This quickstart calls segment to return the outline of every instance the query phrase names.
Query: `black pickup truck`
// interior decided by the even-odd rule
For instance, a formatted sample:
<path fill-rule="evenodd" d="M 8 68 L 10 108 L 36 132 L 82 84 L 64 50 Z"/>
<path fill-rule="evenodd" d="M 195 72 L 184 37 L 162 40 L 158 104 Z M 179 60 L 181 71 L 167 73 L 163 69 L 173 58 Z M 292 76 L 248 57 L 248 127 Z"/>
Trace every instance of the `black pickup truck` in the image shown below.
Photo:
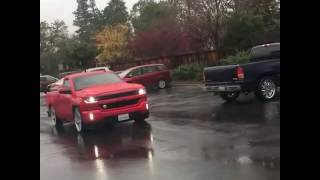
<path fill-rule="evenodd" d="M 204 75 L 205 90 L 209 92 L 214 92 L 220 95 L 224 100 L 228 101 L 232 101 L 236 99 L 241 92 L 247 93 L 254 91 L 256 96 L 260 99 L 264 101 L 268 101 L 274 99 L 278 93 L 277 88 L 280 87 L 280 43 L 273 43 L 269 44 L 266 44 L 253 47 L 250 52 L 250 62 L 245 64 L 230 65 L 222 66 L 208 67 L 204 68 L 203 77 Z"/>

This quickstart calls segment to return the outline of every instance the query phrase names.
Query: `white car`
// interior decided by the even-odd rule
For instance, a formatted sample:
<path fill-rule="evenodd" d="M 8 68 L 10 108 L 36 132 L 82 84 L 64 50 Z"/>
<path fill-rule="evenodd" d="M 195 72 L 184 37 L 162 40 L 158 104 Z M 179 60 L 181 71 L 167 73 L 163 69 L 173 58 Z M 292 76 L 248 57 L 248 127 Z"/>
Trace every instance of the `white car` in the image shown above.
<path fill-rule="evenodd" d="M 106 71 L 104 72 L 109 71 L 111 70 L 107 67 L 96 67 L 94 68 L 90 68 L 85 70 L 85 72 L 99 71 Z"/>

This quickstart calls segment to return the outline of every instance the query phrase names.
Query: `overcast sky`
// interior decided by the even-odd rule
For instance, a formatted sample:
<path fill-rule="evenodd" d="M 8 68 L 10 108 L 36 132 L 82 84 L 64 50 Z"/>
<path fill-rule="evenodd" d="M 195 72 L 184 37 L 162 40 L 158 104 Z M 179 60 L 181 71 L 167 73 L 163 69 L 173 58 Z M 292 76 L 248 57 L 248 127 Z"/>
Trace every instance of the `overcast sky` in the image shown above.
<path fill-rule="evenodd" d="M 72 25 L 73 23 L 74 17 L 73 12 L 76 10 L 77 6 L 77 0 L 40 0 L 40 20 L 45 20 L 49 22 L 51 22 L 56 19 L 64 20 L 68 26 L 70 28 L 68 29 L 70 33 L 73 33 L 77 28 Z M 107 5 L 110 0 L 95 0 L 97 5 L 98 9 L 102 9 Z M 138 0 L 124 0 L 125 3 L 128 11 L 129 13 L 132 7 Z"/>

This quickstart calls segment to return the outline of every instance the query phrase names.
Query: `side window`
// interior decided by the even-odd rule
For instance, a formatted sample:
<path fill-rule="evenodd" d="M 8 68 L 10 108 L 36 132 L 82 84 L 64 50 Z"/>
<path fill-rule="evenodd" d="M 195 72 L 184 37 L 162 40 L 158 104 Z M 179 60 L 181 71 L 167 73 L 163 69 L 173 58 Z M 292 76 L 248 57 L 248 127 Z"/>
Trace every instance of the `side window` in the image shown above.
<path fill-rule="evenodd" d="M 68 79 L 65 79 L 63 83 L 63 86 L 68 87 L 70 87 L 70 84 Z"/>
<path fill-rule="evenodd" d="M 129 73 L 128 74 L 129 77 L 132 77 L 142 75 L 141 68 L 137 68 L 139 69 L 135 69 L 133 70 Z"/>
<path fill-rule="evenodd" d="M 50 92 L 55 91 L 56 91 L 60 88 L 63 83 L 63 79 L 61 79 L 59 80 L 53 84 L 51 85 L 50 86 Z"/>
<path fill-rule="evenodd" d="M 56 81 L 56 79 L 52 77 L 48 76 L 47 79 L 50 81 Z"/>
<path fill-rule="evenodd" d="M 157 70 L 162 71 L 167 69 L 164 65 L 160 65 L 156 67 L 159 69 Z"/>
<path fill-rule="evenodd" d="M 46 77 L 40 77 L 40 82 L 44 82 L 48 80 L 47 79 Z"/>
<path fill-rule="evenodd" d="M 143 67 L 143 72 L 144 74 L 149 73 L 155 72 L 159 70 L 158 69 L 156 66 L 149 66 L 147 67 Z"/>

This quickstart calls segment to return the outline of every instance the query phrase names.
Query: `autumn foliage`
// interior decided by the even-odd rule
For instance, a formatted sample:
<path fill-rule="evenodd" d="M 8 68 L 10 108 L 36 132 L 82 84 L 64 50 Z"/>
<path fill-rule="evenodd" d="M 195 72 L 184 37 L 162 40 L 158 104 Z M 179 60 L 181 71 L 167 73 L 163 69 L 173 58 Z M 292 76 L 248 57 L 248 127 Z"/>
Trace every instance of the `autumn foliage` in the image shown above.
<path fill-rule="evenodd" d="M 101 64 L 105 64 L 111 62 L 119 61 L 124 60 L 130 57 L 129 50 L 128 52 L 127 46 L 129 34 L 129 29 L 126 25 L 116 24 L 118 25 L 111 26 L 107 26 L 101 31 L 97 33 L 95 37 L 96 45 L 98 49 L 100 52 L 97 57 L 98 62 Z"/>

